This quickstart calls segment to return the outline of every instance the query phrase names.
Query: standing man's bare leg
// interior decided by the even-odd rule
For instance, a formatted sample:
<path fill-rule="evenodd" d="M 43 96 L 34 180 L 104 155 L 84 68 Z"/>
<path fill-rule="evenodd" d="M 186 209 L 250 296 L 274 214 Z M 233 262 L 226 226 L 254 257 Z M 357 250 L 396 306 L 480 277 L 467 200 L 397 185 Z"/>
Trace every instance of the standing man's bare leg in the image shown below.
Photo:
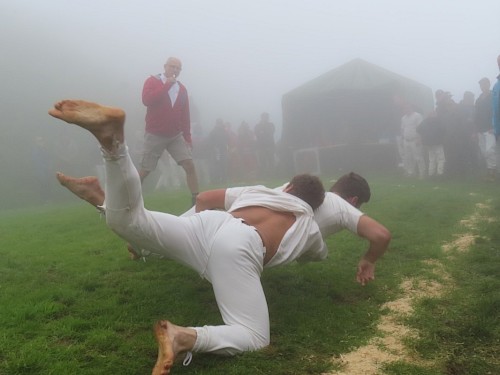
<path fill-rule="evenodd" d="M 151 172 L 141 169 L 140 168 L 138 172 L 141 180 L 141 182 L 142 184 L 144 180 L 150 173 Z"/>
<path fill-rule="evenodd" d="M 194 205 L 196 201 L 196 197 L 199 193 L 199 189 L 198 180 L 194 163 L 192 159 L 188 159 L 180 162 L 181 167 L 183 168 L 186 174 L 186 181 L 189 189 L 192 195 L 192 204 Z"/>

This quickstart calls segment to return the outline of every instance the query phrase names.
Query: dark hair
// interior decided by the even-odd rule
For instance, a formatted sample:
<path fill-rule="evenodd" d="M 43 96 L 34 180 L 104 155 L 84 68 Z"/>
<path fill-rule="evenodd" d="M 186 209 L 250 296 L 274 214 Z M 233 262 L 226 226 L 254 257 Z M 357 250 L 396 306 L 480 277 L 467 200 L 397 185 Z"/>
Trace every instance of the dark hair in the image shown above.
<path fill-rule="evenodd" d="M 317 208 L 322 204 L 324 200 L 325 192 L 323 185 L 320 179 L 316 176 L 308 174 L 300 174 L 302 175 L 297 175 L 290 180 L 290 185 L 292 185 L 292 188 L 289 193 L 303 200 L 311 206 L 313 210 Z"/>
<path fill-rule="evenodd" d="M 330 189 L 330 192 L 335 193 L 341 197 L 346 200 L 353 197 L 358 197 L 358 206 L 369 201 L 371 196 L 370 188 L 366 180 L 361 176 L 353 172 L 344 175 L 339 178 Z"/>

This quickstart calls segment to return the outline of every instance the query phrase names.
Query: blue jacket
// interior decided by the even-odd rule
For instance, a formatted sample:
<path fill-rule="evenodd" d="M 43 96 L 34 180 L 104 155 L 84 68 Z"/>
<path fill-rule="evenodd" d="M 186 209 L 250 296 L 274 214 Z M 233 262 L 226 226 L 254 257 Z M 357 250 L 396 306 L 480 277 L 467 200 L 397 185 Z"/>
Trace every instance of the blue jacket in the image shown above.
<path fill-rule="evenodd" d="M 500 75 L 498 76 L 497 77 L 497 81 L 493 87 L 492 94 L 493 119 L 492 120 L 493 129 L 496 136 L 496 137 L 500 137 Z"/>

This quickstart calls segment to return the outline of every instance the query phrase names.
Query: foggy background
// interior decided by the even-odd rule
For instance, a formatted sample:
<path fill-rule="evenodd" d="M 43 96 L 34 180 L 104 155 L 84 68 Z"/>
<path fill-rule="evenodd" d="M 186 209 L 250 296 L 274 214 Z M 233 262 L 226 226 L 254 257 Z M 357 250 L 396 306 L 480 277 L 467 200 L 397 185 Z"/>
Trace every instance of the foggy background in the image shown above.
<path fill-rule="evenodd" d="M 478 80 L 485 75 L 493 81 L 498 73 L 496 57 L 500 52 L 500 0 L 430 0 L 412 1 L 390 0 L 352 0 L 343 3 L 329 0 L 261 0 L 245 1 L 233 0 L 132 1 L 126 0 L 48 1 L 0 0 L 0 70 L 2 79 L 0 156 L 0 209 L 37 203 L 36 166 L 30 153 L 36 136 L 44 136 L 52 150 L 59 148 L 74 149 L 89 156 L 89 160 L 66 160 L 64 172 L 71 175 L 96 174 L 93 169 L 99 158 L 95 142 L 86 133 L 48 117 L 47 112 L 54 102 L 64 98 L 80 98 L 126 108 L 128 136 L 143 130 L 145 109 L 141 102 L 142 85 L 148 76 L 162 72 L 167 56 L 178 56 L 184 64 L 179 80 L 186 86 L 191 97 L 191 105 L 197 107 L 205 134 L 211 130 L 218 116 L 232 123 L 234 130 L 244 119 L 253 127 L 265 110 L 277 127 L 277 141 L 281 133 L 281 99 L 283 94 L 355 58 L 360 58 L 436 89 L 450 91 L 458 102 L 466 90 L 479 94 Z"/>

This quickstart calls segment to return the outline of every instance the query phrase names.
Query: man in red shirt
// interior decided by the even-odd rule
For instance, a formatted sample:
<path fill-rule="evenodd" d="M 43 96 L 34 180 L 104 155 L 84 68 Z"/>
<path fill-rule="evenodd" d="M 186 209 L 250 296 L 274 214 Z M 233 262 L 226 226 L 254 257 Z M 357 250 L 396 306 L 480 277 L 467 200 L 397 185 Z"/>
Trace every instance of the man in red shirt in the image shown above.
<path fill-rule="evenodd" d="M 177 80 L 182 68 L 182 62 L 177 58 L 170 56 L 164 66 L 164 73 L 152 76 L 145 81 L 142 94 L 142 100 L 147 109 L 143 156 L 139 168 L 141 182 L 145 179 L 151 171 L 155 170 L 159 159 L 164 151 L 168 151 L 174 160 L 185 170 L 187 183 L 192 195 L 193 203 L 199 191 L 197 176 L 191 152 L 192 144 L 190 126 L 189 100 L 187 91 L 184 85 Z"/>

